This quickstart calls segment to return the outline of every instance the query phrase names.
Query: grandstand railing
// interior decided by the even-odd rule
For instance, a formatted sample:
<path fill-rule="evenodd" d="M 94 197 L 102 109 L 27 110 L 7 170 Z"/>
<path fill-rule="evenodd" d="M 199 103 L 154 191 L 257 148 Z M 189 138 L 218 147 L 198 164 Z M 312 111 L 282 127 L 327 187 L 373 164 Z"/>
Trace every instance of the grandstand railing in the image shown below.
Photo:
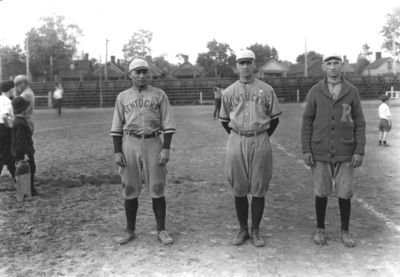
<path fill-rule="evenodd" d="M 75 82 L 66 82 L 62 83 L 64 90 L 63 107 L 113 107 L 117 96 L 120 92 L 127 89 L 132 86 L 131 81 L 112 81 L 102 82 L 100 91 L 100 83 L 97 81 Z M 230 78 L 231 79 L 172 79 L 150 80 L 151 85 L 162 89 L 166 92 L 172 105 L 193 104 L 200 104 L 200 92 L 202 96 L 202 101 L 213 101 L 214 98 L 213 89 L 217 81 L 224 88 L 234 83 L 237 79 Z M 261 79 L 273 87 L 278 98 L 285 102 L 289 102 L 304 101 L 308 92 L 312 86 L 319 82 L 322 78 L 310 77 L 306 78 L 273 78 Z M 358 88 L 362 99 L 376 99 L 393 87 L 396 91 L 400 90 L 400 84 L 399 77 L 390 76 L 374 77 L 349 77 L 348 80 Z M 52 105 L 51 96 L 54 89 L 54 83 L 29 83 L 36 96 L 39 96 L 36 101 L 36 107 L 46 108 Z"/>

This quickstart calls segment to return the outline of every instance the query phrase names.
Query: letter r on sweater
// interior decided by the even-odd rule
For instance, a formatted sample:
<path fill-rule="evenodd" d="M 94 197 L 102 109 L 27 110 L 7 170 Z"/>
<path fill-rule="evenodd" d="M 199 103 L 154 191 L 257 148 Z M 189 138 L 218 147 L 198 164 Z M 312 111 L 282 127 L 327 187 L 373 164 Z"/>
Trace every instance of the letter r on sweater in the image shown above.
<path fill-rule="evenodd" d="M 350 122 L 353 122 L 351 115 L 351 106 L 347 105 L 349 104 L 344 103 L 343 106 L 343 112 L 341 120 L 343 122 L 347 122 L 347 117 L 348 117 Z"/>

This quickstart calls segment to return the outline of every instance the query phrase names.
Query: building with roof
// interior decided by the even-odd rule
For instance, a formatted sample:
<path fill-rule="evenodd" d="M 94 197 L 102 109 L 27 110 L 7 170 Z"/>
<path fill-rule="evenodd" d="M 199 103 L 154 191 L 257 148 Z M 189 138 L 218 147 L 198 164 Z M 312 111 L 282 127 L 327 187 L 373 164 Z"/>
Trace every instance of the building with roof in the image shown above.
<path fill-rule="evenodd" d="M 256 73 L 256 77 L 258 78 L 277 77 L 286 77 L 288 70 L 282 65 L 277 61 L 275 59 L 271 59 L 266 63 L 258 68 L 258 70 Z"/>
<path fill-rule="evenodd" d="M 182 64 L 171 73 L 172 77 L 176 79 L 192 79 L 201 78 L 204 70 L 203 68 L 197 65 L 195 66 L 188 61 L 188 56 L 184 56 L 184 63 Z"/>
<path fill-rule="evenodd" d="M 93 75 L 93 79 L 98 80 L 100 79 L 100 75 L 102 80 L 106 80 L 106 73 L 107 75 L 107 80 L 113 81 L 122 80 L 127 80 L 125 71 L 126 72 L 124 68 L 120 65 L 120 61 L 119 60 L 115 61 L 115 56 L 111 56 L 111 61 L 107 62 L 107 64 L 102 64 L 94 70 Z"/>
<path fill-rule="evenodd" d="M 73 61 L 65 60 L 58 60 L 55 69 L 55 80 L 60 81 L 86 81 L 92 79 L 93 69 L 92 65 L 88 57 L 88 54 L 85 54 L 85 59 L 81 60 L 71 60 Z"/>
<path fill-rule="evenodd" d="M 322 62 L 319 60 L 312 60 L 307 63 L 307 72 L 308 77 L 321 77 L 325 76 L 325 73 L 322 68 Z M 296 64 L 292 65 L 291 69 L 287 72 L 287 77 L 304 77 L 305 75 L 305 63 L 299 63 L 301 64 Z"/>
<path fill-rule="evenodd" d="M 361 75 L 364 76 L 382 76 L 393 75 L 393 63 L 396 62 L 396 75 L 398 75 L 400 71 L 400 65 L 399 61 L 395 61 L 390 57 L 382 58 L 381 56 L 381 52 L 376 52 L 376 60 L 370 64 L 362 71 Z"/>

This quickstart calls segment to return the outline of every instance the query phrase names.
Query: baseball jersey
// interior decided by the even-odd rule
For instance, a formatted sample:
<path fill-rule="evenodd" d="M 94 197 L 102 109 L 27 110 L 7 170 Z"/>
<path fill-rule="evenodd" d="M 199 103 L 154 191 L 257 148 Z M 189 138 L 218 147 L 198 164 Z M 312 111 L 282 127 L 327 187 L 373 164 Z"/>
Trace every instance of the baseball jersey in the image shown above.
<path fill-rule="evenodd" d="M 30 101 L 30 105 L 29 106 L 26 110 L 25 114 L 25 118 L 30 119 L 33 113 L 35 106 L 35 96 L 32 90 L 28 87 L 28 88 L 24 90 L 21 94 L 21 97 L 25 98 L 26 100 Z"/>
<path fill-rule="evenodd" d="M 379 117 L 382 119 L 387 119 L 391 116 L 389 107 L 386 103 L 382 103 L 379 107 Z"/>
<path fill-rule="evenodd" d="M 222 102 L 219 119 L 224 122 L 230 122 L 230 127 L 239 131 L 261 131 L 269 128 L 271 120 L 278 117 L 282 112 L 279 106 L 278 100 L 272 87 L 269 85 L 255 78 L 253 82 L 247 83 L 243 83 L 238 80 L 233 84 L 224 90 L 222 97 Z"/>
<path fill-rule="evenodd" d="M 63 94 L 63 90 L 58 88 L 54 91 L 53 96 L 53 98 L 56 99 L 62 99 Z"/>
<path fill-rule="evenodd" d="M 4 115 L 2 114 L 8 114 L 8 117 L 12 119 L 13 119 L 13 111 L 11 103 L 11 100 L 7 97 L 3 95 L 0 95 L 0 124 L 4 124 L 2 116 Z"/>
<path fill-rule="evenodd" d="M 176 127 L 171 107 L 166 93 L 162 90 L 149 85 L 146 89 L 139 92 L 136 88 L 132 87 L 122 92 L 117 96 L 114 113 L 111 131 L 111 136 L 123 136 L 123 131 L 132 131 L 138 134 L 150 134 L 156 131 L 163 131 L 164 134 L 169 133 L 175 133 Z"/>

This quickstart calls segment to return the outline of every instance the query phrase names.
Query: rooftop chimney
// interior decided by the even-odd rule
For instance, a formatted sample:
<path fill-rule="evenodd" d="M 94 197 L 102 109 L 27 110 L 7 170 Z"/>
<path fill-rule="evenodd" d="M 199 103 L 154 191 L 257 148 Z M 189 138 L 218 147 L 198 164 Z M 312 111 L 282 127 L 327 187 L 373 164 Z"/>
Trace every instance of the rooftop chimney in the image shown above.
<path fill-rule="evenodd" d="M 117 65 L 120 66 L 120 59 L 117 59 Z"/>
<path fill-rule="evenodd" d="M 376 60 L 380 59 L 381 57 L 382 59 L 382 53 L 380 52 L 375 52 L 376 56 Z"/>
<path fill-rule="evenodd" d="M 111 63 L 115 64 L 115 56 L 111 56 Z"/>
<path fill-rule="evenodd" d="M 184 61 L 185 63 L 188 62 L 189 56 L 188 55 L 184 55 Z"/>
<path fill-rule="evenodd" d="M 87 53 L 85 53 L 85 60 L 89 60 L 89 54 Z"/>

